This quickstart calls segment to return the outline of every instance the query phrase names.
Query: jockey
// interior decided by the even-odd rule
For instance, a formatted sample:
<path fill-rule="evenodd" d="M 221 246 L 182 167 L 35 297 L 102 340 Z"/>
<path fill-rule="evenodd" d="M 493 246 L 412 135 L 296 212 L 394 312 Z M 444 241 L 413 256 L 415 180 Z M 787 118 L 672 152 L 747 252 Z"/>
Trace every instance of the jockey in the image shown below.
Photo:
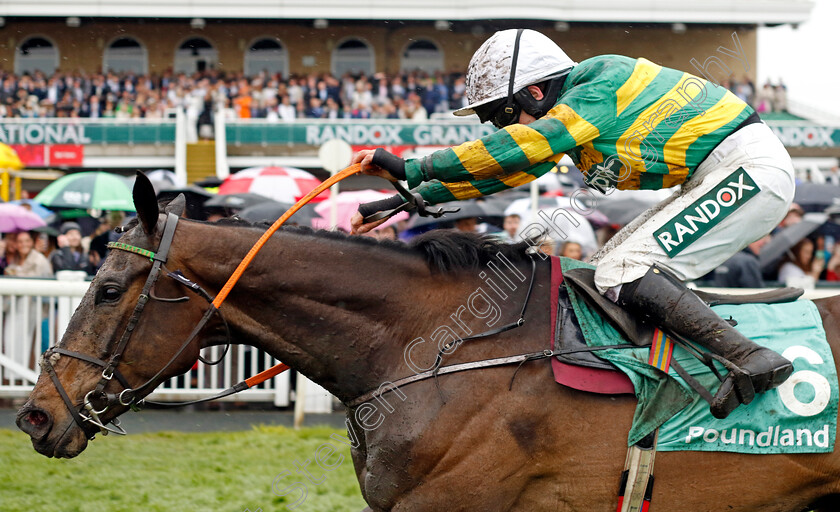
<path fill-rule="evenodd" d="M 713 398 L 711 409 L 714 416 L 724 418 L 740 403 L 749 403 L 756 394 L 777 387 L 792 374 L 792 363 L 771 350 L 756 345 L 723 320 L 681 282 L 702 277 L 749 244 L 770 232 L 785 216 L 794 194 L 794 177 L 791 159 L 780 141 L 751 108 L 725 88 L 692 75 L 645 60 L 605 54 L 575 64 L 552 40 L 537 31 L 512 29 L 495 33 L 473 54 L 466 77 L 469 106 L 454 112 L 458 115 L 477 114 L 482 122 L 490 121 L 500 130 L 480 139 L 435 152 L 427 157 L 406 161 L 381 149 L 360 151 L 354 158 L 365 174 L 405 181 L 430 204 L 483 196 L 527 183 L 554 168 L 565 152 L 575 161 L 589 187 L 608 193 L 615 188 L 625 190 L 660 189 L 682 185 L 681 190 L 624 227 L 596 256 L 595 283 L 600 293 L 621 306 L 680 336 L 696 341 L 734 364 Z M 383 220 L 363 224 L 363 216 L 398 207 L 404 200 L 399 196 L 361 206 L 351 221 L 355 232 L 367 232 Z"/>

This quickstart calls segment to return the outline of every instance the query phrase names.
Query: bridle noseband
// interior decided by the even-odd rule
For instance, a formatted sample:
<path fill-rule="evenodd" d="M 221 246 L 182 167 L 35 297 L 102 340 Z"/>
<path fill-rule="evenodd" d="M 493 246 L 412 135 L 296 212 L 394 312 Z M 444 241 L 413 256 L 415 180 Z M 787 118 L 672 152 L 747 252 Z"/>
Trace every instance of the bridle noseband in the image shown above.
<path fill-rule="evenodd" d="M 210 307 L 185 341 L 162 369 L 140 386 L 133 388 L 117 368 L 146 304 L 150 299 L 166 302 L 184 302 L 190 297 L 168 298 L 157 297 L 154 293 L 154 287 L 167 260 L 179 218 L 174 213 L 168 213 L 160 244 L 156 252 L 119 242 L 108 243 L 108 249 L 118 249 L 148 257 L 152 263 L 151 269 L 126 327 L 116 347 L 106 361 L 85 354 L 56 347 L 48 349 L 42 357 L 41 364 L 51 379 L 77 425 L 87 433 L 87 422 L 98 428 L 104 436 L 110 432 L 120 435 L 126 434 L 117 417 L 112 418 L 109 423 L 101 421 L 99 416 L 112 406 L 123 405 L 136 410 L 142 399 L 138 400 L 177 359 L 217 310 L 212 304 L 213 298 L 202 288 L 178 272 L 167 272 L 167 276 L 190 289 L 211 303 Z M 103 368 L 100 380 L 93 389 L 86 393 L 81 406 L 75 405 L 61 383 L 53 367 L 54 361 L 60 355 L 70 356 Z M 114 377 L 125 388 L 118 394 L 107 393 L 105 389 Z M 225 327 L 230 342 L 230 334 L 227 324 L 219 312 Z M 93 439 L 94 433 L 87 437 Z M 220 360 L 209 364 L 217 364 Z"/>

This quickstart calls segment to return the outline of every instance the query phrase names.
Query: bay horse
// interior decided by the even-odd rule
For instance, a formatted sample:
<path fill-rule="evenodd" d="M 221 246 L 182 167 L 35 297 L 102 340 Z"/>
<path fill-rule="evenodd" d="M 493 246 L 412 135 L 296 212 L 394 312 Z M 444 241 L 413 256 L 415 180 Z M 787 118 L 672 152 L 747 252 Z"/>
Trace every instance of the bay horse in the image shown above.
<path fill-rule="evenodd" d="M 114 373 L 121 377 L 104 381 L 104 392 L 119 397 L 128 385 L 137 390 L 137 400 L 168 378 L 188 371 L 203 348 L 232 340 L 264 350 L 327 389 L 346 404 L 354 467 L 368 511 L 614 511 L 627 447 L 627 436 L 636 403 L 634 396 L 605 396 L 571 390 L 555 384 L 548 359 L 442 375 L 411 383 L 358 404 L 360 397 L 434 365 L 440 355 L 446 365 L 543 351 L 549 344 L 549 265 L 526 254 L 527 244 L 503 245 L 474 235 L 430 232 L 407 245 L 285 227 L 272 236 L 217 313 L 192 339 L 190 333 L 209 308 L 200 298 L 174 303 L 160 299 L 184 296 L 184 286 L 163 276 L 155 282 L 141 315 L 129 321 L 153 264 L 147 256 L 113 249 L 91 284 L 59 345 L 64 353 L 50 352 L 34 389 L 17 416 L 17 425 L 30 436 L 35 450 L 49 457 L 76 457 L 99 428 L 93 422 L 75 419 L 89 394 L 103 379 L 102 365 L 113 356 L 129 323 L 136 323 Z M 840 510 L 840 458 L 839 454 L 753 455 L 685 451 L 658 453 L 652 506 L 659 512 Z M 177 270 L 212 294 L 219 290 L 239 261 L 263 232 L 256 227 L 180 220 L 172 236 L 164 269 Z M 161 212 L 150 185 L 138 178 L 134 198 L 139 217 L 119 242 L 159 253 L 169 219 L 180 214 L 184 203 L 176 198 Z M 840 351 L 840 299 L 815 300 L 836 358 Z M 449 331 L 480 333 L 516 319 L 530 294 L 523 325 L 491 336 L 457 344 Z M 492 262 L 514 277 L 515 290 L 491 281 L 483 270 Z M 129 409 L 128 405 L 113 403 L 97 417 L 103 425 Z M 505 301 L 490 292 L 493 283 L 507 292 Z M 535 274 L 532 294 L 525 287 L 532 269 Z"/>

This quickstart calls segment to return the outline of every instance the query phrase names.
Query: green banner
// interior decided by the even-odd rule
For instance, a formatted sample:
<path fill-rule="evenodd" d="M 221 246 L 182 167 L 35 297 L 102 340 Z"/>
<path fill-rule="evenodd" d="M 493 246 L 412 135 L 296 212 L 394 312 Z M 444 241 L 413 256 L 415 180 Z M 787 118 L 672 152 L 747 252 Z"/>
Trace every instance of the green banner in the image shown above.
<path fill-rule="evenodd" d="M 828 126 L 777 123 L 766 122 L 783 143 L 787 147 L 823 147 L 827 148 L 836 147 L 840 147 L 840 128 Z"/>
<path fill-rule="evenodd" d="M 477 123 L 437 123 L 433 122 L 413 123 L 368 120 L 357 122 L 310 122 L 302 121 L 291 123 L 231 123 L 226 126 L 227 144 L 281 144 L 319 146 L 330 139 L 341 139 L 352 145 L 392 146 L 397 145 L 424 146 L 450 146 L 477 139 L 496 131 L 494 127 Z"/>
<path fill-rule="evenodd" d="M 293 122 L 275 122 L 261 121 L 229 122 L 226 127 L 227 143 L 237 145 L 288 145 L 319 146 L 328 140 L 337 138 L 356 146 L 450 146 L 477 139 L 494 132 L 496 128 L 474 122 L 371 120 L 302 120 Z M 0 121 L 0 143 L 28 145 L 48 145 L 69 144 L 74 145 L 111 144 L 116 145 L 175 144 L 175 120 L 152 122 L 144 120 L 119 120 L 107 119 L 97 120 L 15 119 Z M 787 147 L 840 147 L 840 127 L 773 121 L 767 123 Z"/>
<path fill-rule="evenodd" d="M 39 120 L 25 121 L 18 120 L 14 121 L 0 121 L 0 143 L 12 145 L 91 145 L 95 144 L 118 145 L 175 144 L 175 123 L 171 121 L 164 121 L 152 123 L 127 120 L 114 122 L 103 121 L 86 122 L 88 121 L 72 122 L 49 120 Z"/>

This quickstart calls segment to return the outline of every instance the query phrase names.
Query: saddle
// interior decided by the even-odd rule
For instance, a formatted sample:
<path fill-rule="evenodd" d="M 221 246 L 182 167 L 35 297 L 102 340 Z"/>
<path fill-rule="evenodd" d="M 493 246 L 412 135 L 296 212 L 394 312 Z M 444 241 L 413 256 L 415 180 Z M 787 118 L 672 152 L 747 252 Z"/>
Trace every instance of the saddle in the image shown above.
<path fill-rule="evenodd" d="M 633 385 L 627 377 L 610 363 L 598 357 L 588 348 L 572 305 L 567 285 L 598 314 L 606 320 L 628 341 L 637 346 L 650 346 L 657 327 L 633 316 L 599 293 L 594 283 L 594 268 L 576 268 L 562 272 L 559 286 L 551 288 L 557 299 L 556 319 L 553 344 L 556 355 L 553 364 L 556 382 L 581 390 L 609 394 L 634 393 Z M 782 288 L 753 294 L 743 295 L 718 294 L 693 291 L 709 305 L 774 304 L 796 301 L 805 291 L 798 288 Z M 552 260 L 552 264 L 559 268 L 561 262 Z"/>

